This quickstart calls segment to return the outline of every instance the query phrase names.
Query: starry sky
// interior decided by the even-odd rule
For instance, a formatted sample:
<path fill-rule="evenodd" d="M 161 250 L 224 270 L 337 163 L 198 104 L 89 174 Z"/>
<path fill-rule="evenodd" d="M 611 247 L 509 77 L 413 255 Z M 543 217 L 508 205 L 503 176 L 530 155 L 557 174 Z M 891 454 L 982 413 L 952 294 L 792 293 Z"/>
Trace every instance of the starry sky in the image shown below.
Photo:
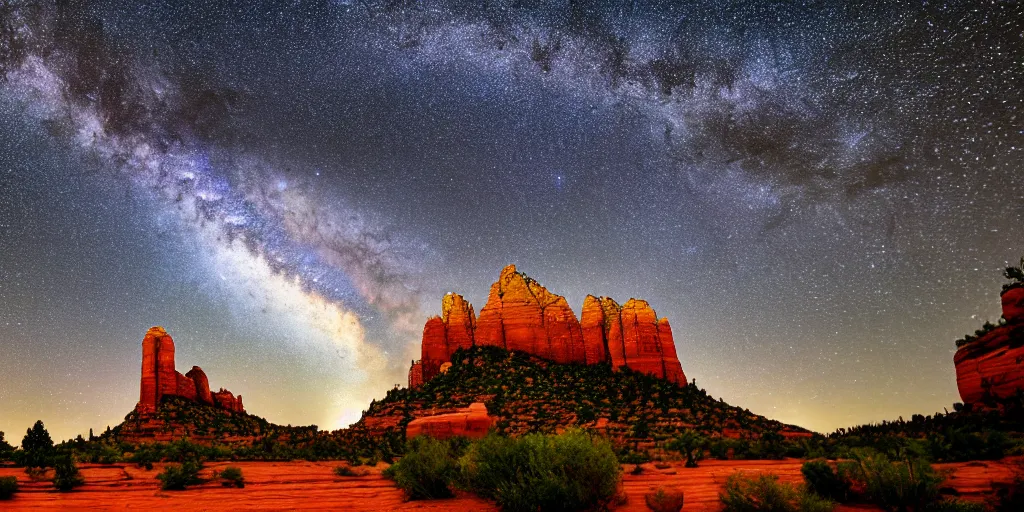
<path fill-rule="evenodd" d="M 140 342 L 148 326 L 163 325 L 176 340 L 178 370 L 202 365 L 212 385 L 243 394 L 247 409 L 276 423 L 340 428 L 397 383 L 404 385 L 426 317 L 438 313 L 444 292 L 461 292 L 480 310 L 501 268 L 510 262 L 568 300 L 578 313 L 585 294 L 643 298 L 672 323 L 682 367 L 710 394 L 769 417 L 820 431 L 942 410 L 958 400 L 952 357 L 955 339 L 999 317 L 1000 270 L 1024 254 L 1024 11 L 1019 2 L 799 2 L 377 1 L 213 2 L 17 1 L 0 1 L 0 428 L 14 440 L 38 418 L 60 439 L 117 424 L 138 400 Z"/>

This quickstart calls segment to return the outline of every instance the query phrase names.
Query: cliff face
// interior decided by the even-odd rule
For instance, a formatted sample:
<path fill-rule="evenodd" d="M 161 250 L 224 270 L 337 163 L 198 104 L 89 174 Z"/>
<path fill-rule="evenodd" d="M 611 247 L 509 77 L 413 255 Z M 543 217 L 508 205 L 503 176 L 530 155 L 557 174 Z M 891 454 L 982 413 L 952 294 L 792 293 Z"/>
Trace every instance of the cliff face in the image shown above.
<path fill-rule="evenodd" d="M 646 301 L 632 299 L 620 307 L 613 299 L 588 296 L 583 305 L 581 323 L 563 296 L 552 293 L 532 279 L 517 271 L 513 264 L 503 269 L 497 281 L 491 287 L 487 302 L 476 319 L 472 305 L 456 294 L 447 294 L 442 301 L 442 316 L 429 318 L 424 328 L 421 350 L 421 360 L 412 364 L 409 375 L 409 388 L 415 388 L 434 377 L 457 349 L 475 346 L 493 346 L 527 353 L 559 363 L 595 364 L 609 362 L 614 369 L 624 366 L 683 385 L 686 379 L 678 360 L 668 319 L 660 319 Z"/>
<path fill-rule="evenodd" d="M 201 368 L 194 366 L 187 374 L 183 375 L 175 370 L 175 355 L 173 338 L 161 327 L 152 327 L 147 331 L 142 344 L 142 359 L 140 397 L 136 410 L 142 413 L 154 412 L 164 396 L 175 396 L 184 398 L 190 401 L 204 404 L 235 412 L 244 412 L 241 395 L 236 397 L 229 391 L 222 389 L 218 392 L 211 393 L 208 378 Z"/>
<path fill-rule="evenodd" d="M 1004 324 L 997 327 L 959 348 L 954 356 L 958 388 L 964 404 L 998 405 L 999 400 L 1012 397 L 1024 389 L 1024 286 L 1017 285 L 1005 290 L 1001 295 Z"/>

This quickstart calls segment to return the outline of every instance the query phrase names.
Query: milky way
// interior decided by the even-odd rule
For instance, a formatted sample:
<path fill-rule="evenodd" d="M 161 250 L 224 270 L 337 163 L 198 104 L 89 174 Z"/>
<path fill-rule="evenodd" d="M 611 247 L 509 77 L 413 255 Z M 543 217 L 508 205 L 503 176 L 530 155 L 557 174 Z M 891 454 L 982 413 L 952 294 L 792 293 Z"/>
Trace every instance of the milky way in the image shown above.
<path fill-rule="evenodd" d="M 181 326 L 180 342 L 225 368 L 226 378 L 266 374 L 250 383 L 223 382 L 274 421 L 339 426 L 402 378 L 421 326 L 445 290 L 461 291 L 479 308 L 500 267 L 512 262 L 578 307 L 586 293 L 648 299 L 675 326 L 683 368 L 712 394 L 769 416 L 821 430 L 940 409 L 956 400 L 951 341 L 997 315 L 998 269 L 1024 252 L 1024 174 L 1021 169 L 1024 54 L 1022 7 L 1012 2 L 928 4 L 770 3 L 496 3 L 468 7 L 439 2 L 315 2 L 246 4 L 2 3 L 0 34 L 5 149 L 0 227 L 6 228 L 0 341 L 29 353 L 33 370 L 61 375 L 59 390 L 97 384 L 83 374 L 118 353 L 128 361 L 147 323 Z M 0 426 L 11 431 L 46 414 L 69 436 L 85 424 L 115 421 L 134 399 L 108 390 L 80 406 L 65 396 L 32 406 L 38 379 L 23 376 L 0 378 L 0 410 L 19 412 Z M 118 305 L 86 339 L 118 338 L 63 359 L 59 333 L 80 329 L 54 303 L 100 296 L 146 296 L 155 284 L 165 289 L 152 309 Z M 94 195 L 100 207 L 126 213 L 113 218 L 52 198 Z M 111 371 L 100 381 L 131 389 L 133 376 Z M 82 237 L 97 259 L 74 260 L 75 237 Z M 141 244 L 161 245 L 157 255 L 132 255 Z M 84 223 L 110 233 L 102 236 L 81 235 Z M 149 275 L 146 286 L 118 275 Z M 41 282 L 57 274 L 65 291 Z"/>

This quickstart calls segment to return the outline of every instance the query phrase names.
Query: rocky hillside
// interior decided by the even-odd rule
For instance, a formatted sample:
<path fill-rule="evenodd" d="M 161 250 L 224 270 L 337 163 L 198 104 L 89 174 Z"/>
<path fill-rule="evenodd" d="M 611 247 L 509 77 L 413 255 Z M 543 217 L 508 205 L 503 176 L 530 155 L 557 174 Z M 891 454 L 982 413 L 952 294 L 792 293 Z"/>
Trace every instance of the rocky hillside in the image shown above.
<path fill-rule="evenodd" d="M 571 426 L 595 429 L 620 445 L 642 450 L 654 447 L 657 443 L 673 438 L 686 429 L 693 429 L 711 437 L 754 438 L 770 432 L 789 437 L 808 437 L 812 434 L 805 429 L 771 420 L 713 398 L 694 384 L 683 385 L 627 368 L 613 371 L 610 365 L 560 364 L 522 352 L 508 351 L 497 347 L 476 346 L 455 351 L 448 369 L 415 389 L 393 389 L 383 401 L 374 402 L 354 428 L 379 434 L 404 431 L 407 424 L 414 419 L 455 412 L 476 402 L 484 402 L 499 432 L 515 435 L 531 432 L 557 432 Z"/>
<path fill-rule="evenodd" d="M 1014 400 L 1019 406 L 1024 396 L 1024 283 L 1017 282 L 1003 288 L 1001 298 L 1003 315 L 997 324 L 989 324 L 957 342 L 958 349 L 954 356 L 958 388 L 963 402 L 978 407 L 997 407 Z"/>

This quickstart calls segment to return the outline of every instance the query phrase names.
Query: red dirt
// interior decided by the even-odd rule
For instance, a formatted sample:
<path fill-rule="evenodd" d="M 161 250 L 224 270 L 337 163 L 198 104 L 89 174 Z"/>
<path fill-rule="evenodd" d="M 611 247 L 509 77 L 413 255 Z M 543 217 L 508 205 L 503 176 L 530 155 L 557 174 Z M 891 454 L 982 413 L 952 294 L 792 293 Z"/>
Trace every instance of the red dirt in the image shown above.
<path fill-rule="evenodd" d="M 80 466 L 87 485 L 69 493 L 53 492 L 50 482 L 32 482 L 21 468 L 0 467 L 0 476 L 17 476 L 21 488 L 13 500 L 0 503 L 3 510 L 98 510 L 121 509 L 156 510 L 254 510 L 335 509 L 357 511 L 382 510 L 497 510 L 492 504 L 468 494 L 449 500 L 405 502 L 402 492 L 380 475 L 384 463 L 375 468 L 353 468 L 368 471 L 368 476 L 339 478 L 332 473 L 338 462 L 219 462 L 207 464 L 203 476 L 232 464 L 241 468 L 246 481 L 245 489 L 225 488 L 214 481 L 182 491 L 161 491 L 156 476 L 162 468 L 162 463 L 149 471 L 127 464 L 100 465 L 84 464 Z M 643 495 L 660 487 L 683 489 L 685 495 L 684 512 L 719 511 L 718 494 L 726 478 L 735 471 L 771 472 L 788 482 L 800 482 L 801 460 L 789 459 L 782 461 L 704 461 L 699 468 L 686 469 L 676 462 L 660 470 L 649 462 L 641 475 L 631 475 L 632 465 L 624 465 L 622 490 L 629 500 L 616 511 L 647 511 Z M 995 462 L 990 461 L 935 465 L 939 469 L 955 470 L 945 485 L 956 489 L 964 499 L 980 501 L 992 492 L 993 482 L 1009 483 L 1013 477 L 1013 471 L 1024 459 L 1017 457 Z M 866 506 L 841 506 L 838 511 L 877 510 Z"/>

